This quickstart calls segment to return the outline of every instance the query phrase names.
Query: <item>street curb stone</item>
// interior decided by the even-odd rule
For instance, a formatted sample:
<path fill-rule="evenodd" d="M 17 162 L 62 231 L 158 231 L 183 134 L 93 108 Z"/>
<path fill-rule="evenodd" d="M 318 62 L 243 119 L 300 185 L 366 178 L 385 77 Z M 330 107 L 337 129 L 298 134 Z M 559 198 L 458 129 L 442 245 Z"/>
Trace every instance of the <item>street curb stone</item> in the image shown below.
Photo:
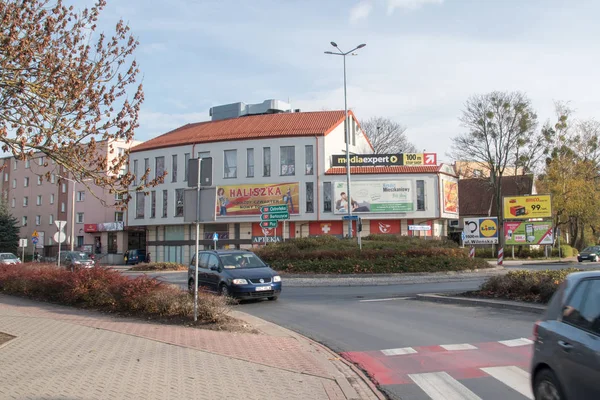
<path fill-rule="evenodd" d="M 439 293 L 437 294 L 417 294 L 415 299 L 419 300 L 450 304 L 457 304 L 508 309 L 519 311 L 523 311 L 537 313 L 544 313 L 546 306 L 521 302 L 503 300 L 471 298 L 454 296 L 449 296 Z"/>

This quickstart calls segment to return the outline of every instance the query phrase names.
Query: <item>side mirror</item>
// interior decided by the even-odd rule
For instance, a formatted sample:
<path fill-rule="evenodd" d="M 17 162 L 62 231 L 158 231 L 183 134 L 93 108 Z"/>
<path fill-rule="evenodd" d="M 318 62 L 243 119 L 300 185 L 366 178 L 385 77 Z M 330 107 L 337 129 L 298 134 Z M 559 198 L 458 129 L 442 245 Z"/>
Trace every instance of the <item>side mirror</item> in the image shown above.
<path fill-rule="evenodd" d="M 219 267 L 214 265 L 210 267 L 210 270 L 215 271 L 219 271 Z"/>

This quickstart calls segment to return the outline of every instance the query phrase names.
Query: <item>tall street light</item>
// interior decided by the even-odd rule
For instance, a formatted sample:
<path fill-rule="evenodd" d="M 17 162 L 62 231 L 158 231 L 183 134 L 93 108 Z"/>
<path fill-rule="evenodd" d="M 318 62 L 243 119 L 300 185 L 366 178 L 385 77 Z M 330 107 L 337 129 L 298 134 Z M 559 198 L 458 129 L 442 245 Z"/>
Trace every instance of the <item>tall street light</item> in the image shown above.
<path fill-rule="evenodd" d="M 71 231 L 70 250 L 74 252 L 75 232 L 75 211 L 76 189 L 76 185 L 77 181 L 60 175 L 57 176 L 61 179 L 63 179 L 71 182 L 73 186 L 72 198 L 71 217 Z M 86 179 L 82 181 L 88 181 L 92 179 L 90 179 Z"/>
<path fill-rule="evenodd" d="M 352 217 L 352 200 L 350 186 L 350 153 L 349 148 L 350 138 L 348 126 L 347 90 L 346 77 L 346 56 L 352 54 L 356 50 L 360 49 L 366 46 L 366 44 L 361 44 L 349 51 L 343 52 L 333 40 L 330 44 L 339 51 L 338 52 L 326 51 L 325 54 L 342 56 L 343 58 L 344 93 L 344 99 L 345 119 L 344 123 L 346 147 L 346 158 L 347 192 L 347 208 L 348 216 Z M 352 220 L 351 217 L 348 221 L 348 234 L 351 239 L 353 237 L 352 228 Z"/>

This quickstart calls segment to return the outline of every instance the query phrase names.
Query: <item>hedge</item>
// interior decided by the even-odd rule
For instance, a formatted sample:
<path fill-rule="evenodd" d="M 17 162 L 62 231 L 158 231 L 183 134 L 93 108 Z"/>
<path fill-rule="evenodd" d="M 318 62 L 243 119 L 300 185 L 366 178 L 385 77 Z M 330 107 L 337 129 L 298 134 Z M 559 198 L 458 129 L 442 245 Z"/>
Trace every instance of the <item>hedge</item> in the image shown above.
<path fill-rule="evenodd" d="M 545 251 L 543 247 L 536 249 L 532 249 L 528 246 L 515 246 L 515 258 L 522 259 L 537 259 L 546 257 Z M 483 247 L 485 248 L 476 247 L 475 254 L 477 258 L 493 259 L 497 257 L 497 246 L 494 253 L 491 247 Z M 578 254 L 577 249 L 573 248 L 569 245 L 560 245 L 561 251 L 560 256 L 564 258 L 575 256 Z M 506 245 L 504 253 L 505 259 L 512 258 L 512 245 Z M 552 247 L 551 253 L 549 255 L 556 258 L 559 257 L 559 249 L 556 247 Z"/>
<path fill-rule="evenodd" d="M 154 262 L 149 264 L 144 263 L 136 265 L 130 268 L 130 271 L 180 271 L 187 270 L 188 266 L 177 263 L 171 262 Z"/>

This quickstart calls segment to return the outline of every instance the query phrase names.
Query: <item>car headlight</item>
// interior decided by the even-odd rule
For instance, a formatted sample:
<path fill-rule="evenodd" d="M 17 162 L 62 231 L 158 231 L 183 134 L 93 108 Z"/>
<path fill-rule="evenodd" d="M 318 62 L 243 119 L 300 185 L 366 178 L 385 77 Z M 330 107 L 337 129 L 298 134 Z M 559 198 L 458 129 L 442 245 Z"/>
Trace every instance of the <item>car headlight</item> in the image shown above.
<path fill-rule="evenodd" d="M 281 282 L 281 277 L 277 275 L 278 276 L 274 276 L 273 279 L 273 281 L 274 283 L 279 282 Z"/>
<path fill-rule="evenodd" d="M 247 280 L 245 279 L 233 279 L 232 283 L 235 285 L 244 285 L 248 284 Z"/>

